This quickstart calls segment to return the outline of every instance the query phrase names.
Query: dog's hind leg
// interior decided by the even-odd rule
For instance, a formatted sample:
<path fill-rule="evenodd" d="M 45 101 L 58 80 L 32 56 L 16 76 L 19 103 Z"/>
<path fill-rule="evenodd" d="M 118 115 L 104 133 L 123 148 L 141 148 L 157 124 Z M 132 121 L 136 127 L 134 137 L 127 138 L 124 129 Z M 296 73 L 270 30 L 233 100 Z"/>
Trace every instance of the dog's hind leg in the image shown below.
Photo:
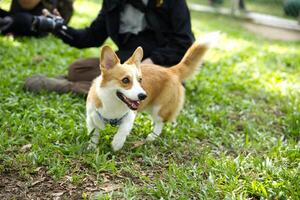
<path fill-rule="evenodd" d="M 161 134 L 163 127 L 164 124 L 162 120 L 160 119 L 155 119 L 154 122 L 154 127 L 152 132 L 147 136 L 146 140 L 149 141 L 153 141 Z"/>
<path fill-rule="evenodd" d="M 158 113 L 160 109 L 158 108 L 160 107 L 156 107 L 155 109 L 154 107 L 151 115 L 153 120 L 154 125 L 153 130 L 147 137 L 146 140 L 149 141 L 153 141 L 161 134 L 163 127 L 164 123 L 162 118 L 160 117 Z"/>

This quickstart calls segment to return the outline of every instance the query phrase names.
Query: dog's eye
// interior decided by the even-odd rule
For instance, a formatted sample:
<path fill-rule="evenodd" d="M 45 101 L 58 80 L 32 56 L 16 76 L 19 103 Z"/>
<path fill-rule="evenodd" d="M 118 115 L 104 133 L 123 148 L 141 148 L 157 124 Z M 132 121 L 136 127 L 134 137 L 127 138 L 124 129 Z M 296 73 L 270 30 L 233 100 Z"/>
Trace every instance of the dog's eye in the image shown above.
<path fill-rule="evenodd" d="M 138 78 L 138 82 L 141 83 L 142 82 L 142 78 Z"/>
<path fill-rule="evenodd" d="M 130 82 L 129 78 L 126 77 L 122 79 L 122 82 L 125 84 L 129 84 Z"/>

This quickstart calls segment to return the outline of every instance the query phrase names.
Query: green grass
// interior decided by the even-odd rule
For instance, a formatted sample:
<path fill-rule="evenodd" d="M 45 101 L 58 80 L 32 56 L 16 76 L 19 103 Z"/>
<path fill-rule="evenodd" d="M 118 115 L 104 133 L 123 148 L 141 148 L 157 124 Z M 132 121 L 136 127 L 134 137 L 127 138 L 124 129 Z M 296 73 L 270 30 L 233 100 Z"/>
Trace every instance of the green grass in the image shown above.
<path fill-rule="evenodd" d="M 100 51 L 96 48 L 81 50 L 71 48 L 52 36 L 44 38 L 12 38 L 0 36 L 0 155 L 0 176 L 13 175 L 24 182 L 32 182 L 40 168 L 53 180 L 52 184 L 68 182 L 74 186 L 82 198 L 87 199 L 94 195 L 101 199 L 232 199 L 300 199 L 300 193 L 300 135 L 300 43 L 284 42 L 268 40 L 245 31 L 240 22 L 223 16 L 203 14 L 192 12 L 192 22 L 195 35 L 199 36 L 209 31 L 218 30 L 222 31 L 221 39 L 216 48 L 210 51 L 200 72 L 186 84 L 186 101 L 184 109 L 178 118 L 176 126 L 168 125 L 164 128 L 162 136 L 154 142 L 134 148 L 132 146 L 145 138 L 151 127 L 151 123 L 147 116 L 142 114 L 137 118 L 134 128 L 123 149 L 117 153 L 113 153 L 110 144 L 116 129 L 109 127 L 102 132 L 98 149 L 94 152 L 84 151 L 89 139 L 86 133 L 85 120 L 85 98 L 71 94 L 60 95 L 53 93 L 34 94 L 23 91 L 22 86 L 26 77 L 39 73 L 53 76 L 66 73 L 68 64 L 78 58 L 97 56 Z M 77 12 L 71 22 L 72 26 L 81 27 L 87 25 L 96 16 L 99 6 L 98 2 L 78 0 L 76 4 Z M 87 180 L 91 180 L 89 184 L 95 183 L 98 193 L 92 191 L 86 185 Z M 107 183 L 116 190 L 107 189 Z M 18 195 L 14 192 L 10 198 Z M 25 148 L 27 144 L 33 145 Z M 0 183 L 0 196 L 2 191 Z"/>
<path fill-rule="evenodd" d="M 281 0 L 244 0 L 247 12 L 248 11 L 262 13 L 276 16 L 281 17 L 288 18 L 296 20 L 296 18 L 285 15 L 283 7 L 285 1 Z M 232 8 L 232 0 L 223 0 L 223 3 L 215 4 L 216 7 L 219 7 Z M 209 0 L 186 0 L 190 3 L 194 3 L 202 5 L 209 5 Z"/>

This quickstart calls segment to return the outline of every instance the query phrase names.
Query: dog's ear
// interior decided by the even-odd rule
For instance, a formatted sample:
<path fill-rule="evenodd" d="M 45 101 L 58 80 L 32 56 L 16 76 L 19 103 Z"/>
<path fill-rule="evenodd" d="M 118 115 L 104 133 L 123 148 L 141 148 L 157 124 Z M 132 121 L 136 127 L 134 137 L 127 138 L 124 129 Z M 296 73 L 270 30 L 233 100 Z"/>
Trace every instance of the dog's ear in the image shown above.
<path fill-rule="evenodd" d="M 105 47 L 102 47 L 100 58 L 100 67 L 101 71 L 104 70 L 111 69 L 120 62 L 119 58 L 118 57 L 112 49 L 108 46 L 103 46 Z"/>
<path fill-rule="evenodd" d="M 142 47 L 138 47 L 134 52 L 132 56 L 124 63 L 129 64 L 135 64 L 138 68 L 142 60 L 143 56 L 143 51 Z"/>

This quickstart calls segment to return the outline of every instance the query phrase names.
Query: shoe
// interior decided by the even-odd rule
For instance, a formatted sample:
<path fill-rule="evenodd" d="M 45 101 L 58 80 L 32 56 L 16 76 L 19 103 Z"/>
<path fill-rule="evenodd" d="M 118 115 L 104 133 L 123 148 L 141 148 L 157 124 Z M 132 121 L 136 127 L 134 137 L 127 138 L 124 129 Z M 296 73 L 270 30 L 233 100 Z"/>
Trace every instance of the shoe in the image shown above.
<path fill-rule="evenodd" d="M 38 93 L 42 91 L 47 91 L 61 93 L 65 93 L 72 92 L 72 85 L 74 84 L 66 79 L 60 78 L 49 78 L 45 76 L 41 75 L 36 75 L 31 77 L 30 77 L 25 80 L 24 87 L 25 90 L 33 92 Z"/>
<path fill-rule="evenodd" d="M 65 75 L 57 75 L 59 76 L 55 76 L 54 78 L 59 79 L 66 79 L 67 81 L 67 76 Z"/>

